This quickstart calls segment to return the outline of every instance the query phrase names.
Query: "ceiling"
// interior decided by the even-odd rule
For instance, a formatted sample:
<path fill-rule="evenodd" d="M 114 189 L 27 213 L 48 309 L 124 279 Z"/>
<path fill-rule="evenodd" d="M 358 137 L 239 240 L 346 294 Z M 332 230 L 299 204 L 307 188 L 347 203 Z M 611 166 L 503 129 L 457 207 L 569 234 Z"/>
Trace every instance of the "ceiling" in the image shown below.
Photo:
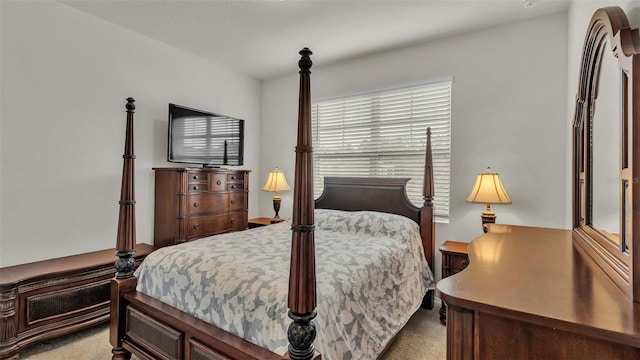
<path fill-rule="evenodd" d="M 280 0 L 246 1 L 198 0 L 153 0 L 139 1 L 109 0 L 92 1 L 80 0 L 63 0 L 64 4 L 159 41 L 195 54 L 258 79 L 267 79 L 291 73 L 293 68 L 297 70 L 298 50 L 307 46 L 314 52 L 313 63 L 326 65 L 414 44 L 566 10 L 571 0 L 390 0 L 382 1 Z"/>

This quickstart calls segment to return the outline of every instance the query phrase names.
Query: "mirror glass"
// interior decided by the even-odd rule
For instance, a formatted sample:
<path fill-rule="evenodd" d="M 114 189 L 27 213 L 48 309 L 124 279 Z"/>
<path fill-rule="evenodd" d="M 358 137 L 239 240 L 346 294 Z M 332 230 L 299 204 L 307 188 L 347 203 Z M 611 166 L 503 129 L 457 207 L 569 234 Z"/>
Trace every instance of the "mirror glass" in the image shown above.
<path fill-rule="evenodd" d="M 600 69 L 598 91 L 595 103 L 591 129 L 592 143 L 592 163 L 590 177 L 592 183 L 591 226 L 616 245 L 620 244 L 620 166 L 621 102 L 621 78 L 617 60 L 612 54 L 611 49 L 608 43 L 603 47 L 602 62 Z"/>

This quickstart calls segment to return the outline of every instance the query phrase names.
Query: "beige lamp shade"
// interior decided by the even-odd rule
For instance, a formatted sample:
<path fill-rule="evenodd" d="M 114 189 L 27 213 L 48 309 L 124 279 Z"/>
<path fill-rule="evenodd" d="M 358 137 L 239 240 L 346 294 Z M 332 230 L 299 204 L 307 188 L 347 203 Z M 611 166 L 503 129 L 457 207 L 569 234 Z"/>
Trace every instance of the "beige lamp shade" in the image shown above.
<path fill-rule="evenodd" d="M 265 191 L 278 193 L 278 192 L 291 190 L 290 186 L 288 185 L 287 181 L 283 172 L 277 169 L 269 172 L 267 180 L 262 190 Z"/>
<path fill-rule="evenodd" d="M 466 201 L 474 203 L 497 204 L 511 204 L 512 202 L 503 186 L 502 182 L 498 173 L 492 172 L 490 168 L 487 168 L 487 171 L 479 174 L 478 175 L 474 186 Z"/>

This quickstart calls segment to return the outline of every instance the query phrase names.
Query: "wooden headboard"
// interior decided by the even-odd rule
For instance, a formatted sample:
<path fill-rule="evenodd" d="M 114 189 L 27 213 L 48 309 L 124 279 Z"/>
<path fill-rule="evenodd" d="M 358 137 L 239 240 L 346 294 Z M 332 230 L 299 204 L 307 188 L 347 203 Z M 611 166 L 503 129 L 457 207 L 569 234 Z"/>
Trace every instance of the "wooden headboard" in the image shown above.
<path fill-rule="evenodd" d="M 431 170 L 430 132 L 428 132 L 427 151 L 425 162 L 425 174 L 423 188 L 424 205 L 420 208 L 413 205 L 407 197 L 406 185 L 410 178 L 325 177 L 322 196 L 315 200 L 315 209 L 331 209 L 349 211 L 375 211 L 402 215 L 415 221 L 420 227 L 421 237 L 425 259 L 434 274 L 435 238 L 435 210 L 433 204 L 433 178 Z M 429 309 L 433 309 L 434 291 L 429 291 L 422 306 Z"/>
<path fill-rule="evenodd" d="M 315 207 L 319 209 L 331 209 L 351 211 L 360 210 L 376 211 L 397 214 L 410 218 L 420 225 L 420 209 L 412 204 L 406 196 L 406 185 L 410 178 L 376 178 L 354 177 L 325 177 L 323 193 L 315 202 Z"/>

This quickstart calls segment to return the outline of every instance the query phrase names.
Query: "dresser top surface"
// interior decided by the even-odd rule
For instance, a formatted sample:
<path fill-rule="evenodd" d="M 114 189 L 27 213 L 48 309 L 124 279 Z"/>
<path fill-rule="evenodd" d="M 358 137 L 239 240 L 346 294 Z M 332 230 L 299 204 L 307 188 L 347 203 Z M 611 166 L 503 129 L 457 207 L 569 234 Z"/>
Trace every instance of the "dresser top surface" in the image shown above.
<path fill-rule="evenodd" d="M 547 324 L 554 322 L 560 326 L 579 327 L 586 335 L 590 332 L 609 333 L 624 337 L 640 346 L 640 304 L 636 304 L 617 287 L 599 267 L 573 245 L 571 230 L 502 225 L 492 225 L 488 234 L 476 238 L 468 245 L 469 265 L 464 271 L 440 281 L 437 286 L 438 291 L 446 302 L 464 308 Z"/>
<path fill-rule="evenodd" d="M 214 172 L 226 172 L 230 173 L 237 172 L 243 172 L 248 173 L 252 170 L 242 169 L 229 168 L 211 167 L 155 167 L 151 170 L 158 171 L 185 171 L 183 172 L 191 171 Z"/>

